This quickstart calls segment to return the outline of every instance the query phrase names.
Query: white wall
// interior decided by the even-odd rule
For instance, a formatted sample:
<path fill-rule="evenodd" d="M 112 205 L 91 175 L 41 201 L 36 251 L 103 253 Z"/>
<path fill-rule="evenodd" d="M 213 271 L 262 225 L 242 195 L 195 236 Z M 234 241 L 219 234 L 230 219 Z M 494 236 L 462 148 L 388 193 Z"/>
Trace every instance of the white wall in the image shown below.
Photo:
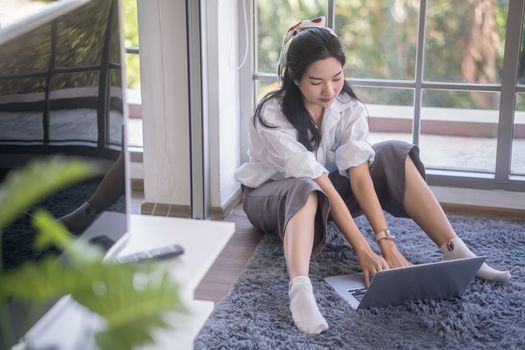
<path fill-rule="evenodd" d="M 139 34 L 141 53 L 141 75 L 144 143 L 144 174 L 145 202 L 191 206 L 189 120 L 185 2 L 165 0 L 138 0 Z M 209 148 L 210 207 L 223 207 L 237 192 L 240 186 L 234 179 L 234 173 L 240 163 L 239 121 L 238 20 L 238 0 L 202 0 L 206 8 L 205 31 L 203 54 L 204 73 L 208 81 L 202 86 L 207 88 L 207 103 L 202 104 L 207 108 Z"/>
<path fill-rule="evenodd" d="M 239 138 L 239 98 L 238 43 L 238 16 L 241 12 L 237 10 L 238 0 L 207 0 L 207 43 L 208 93 L 208 108 L 210 147 L 210 199 L 212 207 L 221 207 L 239 190 L 239 185 L 235 180 L 233 175 L 240 163 L 239 150 L 240 145 Z"/>
<path fill-rule="evenodd" d="M 185 2 L 168 0 L 138 0 L 138 16 L 141 65 L 144 153 L 144 186 L 145 202 L 181 205 L 190 206 L 190 164 L 187 56 Z"/>

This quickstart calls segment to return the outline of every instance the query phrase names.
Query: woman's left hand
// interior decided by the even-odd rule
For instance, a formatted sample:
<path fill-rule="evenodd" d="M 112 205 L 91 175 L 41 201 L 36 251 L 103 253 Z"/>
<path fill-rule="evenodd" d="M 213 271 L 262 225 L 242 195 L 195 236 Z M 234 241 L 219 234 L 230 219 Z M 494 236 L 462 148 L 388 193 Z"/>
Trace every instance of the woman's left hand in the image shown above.
<path fill-rule="evenodd" d="M 380 243 L 381 252 L 384 258 L 388 264 L 390 268 L 403 267 L 411 266 L 412 265 L 399 251 L 396 246 L 394 242 L 386 240 L 381 240 Z"/>

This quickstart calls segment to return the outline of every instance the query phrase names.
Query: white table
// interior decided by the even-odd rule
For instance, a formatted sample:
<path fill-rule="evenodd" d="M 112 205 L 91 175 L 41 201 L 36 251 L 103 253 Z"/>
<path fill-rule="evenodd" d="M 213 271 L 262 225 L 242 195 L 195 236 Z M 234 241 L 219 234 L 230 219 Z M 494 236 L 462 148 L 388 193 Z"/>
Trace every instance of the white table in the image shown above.
<path fill-rule="evenodd" d="M 170 315 L 168 320 L 174 328 L 155 332 L 155 344 L 147 347 L 149 349 L 191 349 L 195 337 L 213 309 L 213 302 L 194 300 L 193 295 L 195 289 L 233 234 L 236 227 L 231 223 L 151 216 L 131 215 L 129 235 L 108 252 L 121 256 L 138 251 L 175 243 L 181 244 L 185 251 L 182 256 L 159 263 L 159 267 L 168 269 L 171 277 L 180 285 L 181 298 L 190 312 L 188 316 Z M 27 333 L 26 340 L 38 348 L 44 348 L 53 344 L 62 349 L 74 349 L 85 332 L 86 323 L 93 325 L 97 320 L 91 313 L 80 306 L 69 297 L 64 297 Z M 104 213 L 92 227 L 99 225 L 107 225 L 113 213 Z M 86 345 L 85 339 L 81 344 Z"/>

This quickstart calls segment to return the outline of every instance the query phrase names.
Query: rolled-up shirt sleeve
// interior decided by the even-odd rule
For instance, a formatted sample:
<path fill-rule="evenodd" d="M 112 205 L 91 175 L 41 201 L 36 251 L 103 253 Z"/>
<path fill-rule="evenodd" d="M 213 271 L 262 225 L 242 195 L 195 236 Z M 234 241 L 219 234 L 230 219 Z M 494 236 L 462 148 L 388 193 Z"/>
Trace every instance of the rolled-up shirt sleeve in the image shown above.
<path fill-rule="evenodd" d="M 308 177 L 314 179 L 324 174 L 328 174 L 326 168 L 317 161 L 313 153 L 307 150 L 296 138 L 295 129 L 286 127 L 270 128 L 259 125 L 257 128 L 261 144 L 264 150 L 266 162 L 285 174 L 286 177 Z"/>
<path fill-rule="evenodd" d="M 336 150 L 335 155 L 336 165 L 341 175 L 348 176 L 347 172 L 349 168 L 357 166 L 365 162 L 373 163 L 375 152 L 368 141 L 369 131 L 365 108 L 360 102 L 354 101 L 352 107 L 344 112 L 340 137 L 339 146 Z"/>

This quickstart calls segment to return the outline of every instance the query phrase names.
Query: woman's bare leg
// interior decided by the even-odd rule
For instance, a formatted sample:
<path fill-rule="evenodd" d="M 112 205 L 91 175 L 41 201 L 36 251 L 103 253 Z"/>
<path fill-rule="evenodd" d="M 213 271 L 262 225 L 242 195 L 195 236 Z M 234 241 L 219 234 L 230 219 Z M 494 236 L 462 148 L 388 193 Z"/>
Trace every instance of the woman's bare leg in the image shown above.
<path fill-rule="evenodd" d="M 319 311 L 315 299 L 311 283 L 308 276 L 309 270 L 309 266 L 314 239 L 315 216 L 317 209 L 317 193 L 311 192 L 308 197 L 306 204 L 290 219 L 285 229 L 284 244 L 284 254 L 290 279 L 290 285 L 289 294 L 292 317 L 298 329 L 306 333 L 313 334 L 318 334 L 329 328 L 326 321 Z"/>
<path fill-rule="evenodd" d="M 410 157 L 407 157 L 405 164 L 406 181 L 405 190 L 405 209 L 407 213 L 428 235 L 440 248 L 446 260 L 470 257 L 474 257 L 475 255 L 456 234 L 439 203 L 418 171 Z M 500 281 L 507 281 L 511 276 L 508 271 L 502 271 L 494 269 L 484 263 L 477 273 L 477 276 L 485 280 Z"/>
<path fill-rule="evenodd" d="M 404 197 L 405 209 L 407 213 L 428 235 L 438 246 L 457 236 L 442 208 L 427 184 L 420 174 L 410 157 L 407 155 L 405 163 L 405 193 Z"/>
<path fill-rule="evenodd" d="M 317 196 L 315 192 L 311 192 L 304 207 L 299 210 L 289 221 L 285 229 L 284 242 L 284 253 L 290 280 L 298 276 L 308 276 L 309 272 L 309 266 L 314 239 L 315 216 L 317 209 Z"/>

